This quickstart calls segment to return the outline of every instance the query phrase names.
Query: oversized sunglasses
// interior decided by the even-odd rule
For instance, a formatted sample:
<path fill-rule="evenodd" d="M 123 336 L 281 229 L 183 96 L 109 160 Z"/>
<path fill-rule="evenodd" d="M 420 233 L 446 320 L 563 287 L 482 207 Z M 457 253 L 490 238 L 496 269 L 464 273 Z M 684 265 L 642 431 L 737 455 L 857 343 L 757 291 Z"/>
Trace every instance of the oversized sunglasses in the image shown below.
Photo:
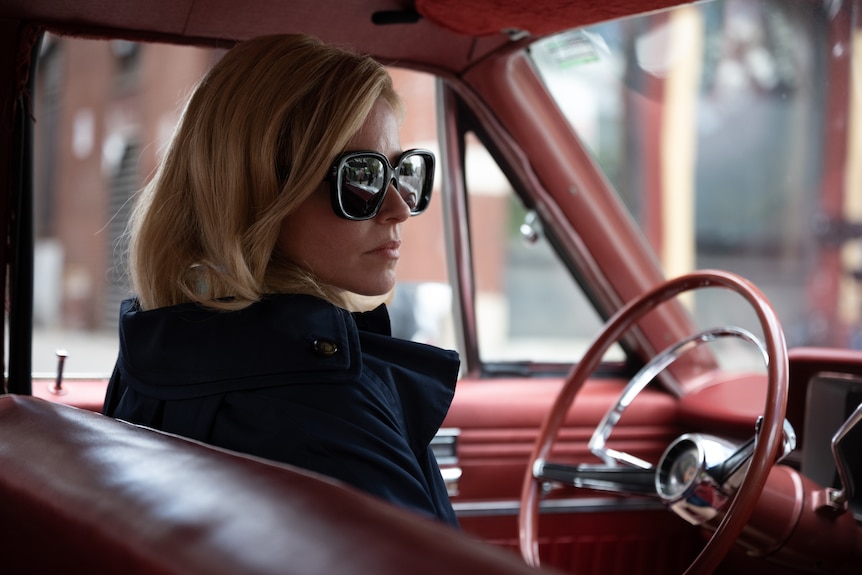
<path fill-rule="evenodd" d="M 393 168 L 386 156 L 377 152 L 369 151 L 353 151 L 342 154 L 331 167 L 328 178 L 331 186 L 331 200 L 333 209 L 338 216 L 351 220 L 366 220 L 376 216 L 382 205 L 389 186 L 394 183 L 395 188 L 403 200 L 409 207 L 411 216 L 420 214 L 428 207 L 433 186 L 435 158 L 429 150 L 413 149 L 403 153 Z"/>

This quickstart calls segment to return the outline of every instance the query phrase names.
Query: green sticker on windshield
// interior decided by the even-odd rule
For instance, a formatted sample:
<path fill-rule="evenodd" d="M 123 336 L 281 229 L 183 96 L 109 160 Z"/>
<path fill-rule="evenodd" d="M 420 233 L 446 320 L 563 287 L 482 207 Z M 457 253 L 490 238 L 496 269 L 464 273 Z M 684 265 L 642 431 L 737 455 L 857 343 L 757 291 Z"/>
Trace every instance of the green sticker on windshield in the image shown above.
<path fill-rule="evenodd" d="M 599 61 L 599 56 L 597 43 L 605 44 L 600 37 L 582 30 L 575 30 L 570 32 L 555 36 L 542 43 L 542 47 L 559 68 L 568 68 L 574 66 Z"/>

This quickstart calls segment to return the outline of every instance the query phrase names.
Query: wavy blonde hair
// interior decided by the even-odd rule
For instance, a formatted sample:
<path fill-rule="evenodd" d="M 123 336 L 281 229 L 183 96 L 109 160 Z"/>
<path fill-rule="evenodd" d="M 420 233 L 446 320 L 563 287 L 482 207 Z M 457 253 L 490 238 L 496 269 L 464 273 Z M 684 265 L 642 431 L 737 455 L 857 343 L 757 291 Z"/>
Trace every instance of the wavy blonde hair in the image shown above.
<path fill-rule="evenodd" d="M 376 101 L 382 97 L 398 111 L 402 108 L 386 69 L 375 60 L 303 35 L 264 36 L 240 43 L 225 55 L 200 82 L 187 105 L 178 128 L 153 180 L 141 191 L 131 217 L 129 259 L 132 283 L 144 310 L 193 301 L 219 309 L 241 309 L 268 293 L 309 293 L 344 307 L 347 296 L 317 280 L 310 272 L 287 260 L 276 247 L 282 221 L 322 184 L 329 166 L 361 127 Z"/>

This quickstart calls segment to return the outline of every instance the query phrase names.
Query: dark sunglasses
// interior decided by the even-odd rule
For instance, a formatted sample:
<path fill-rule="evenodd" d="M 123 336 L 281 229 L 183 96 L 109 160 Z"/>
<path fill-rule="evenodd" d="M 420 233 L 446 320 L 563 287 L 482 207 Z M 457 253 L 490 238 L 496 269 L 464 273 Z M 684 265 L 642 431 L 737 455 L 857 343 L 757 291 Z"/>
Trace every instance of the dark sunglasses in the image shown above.
<path fill-rule="evenodd" d="M 331 167 L 328 178 L 331 186 L 331 200 L 333 209 L 338 216 L 351 220 L 364 220 L 373 218 L 377 215 L 384 200 L 386 192 L 393 182 L 400 196 L 409 207 L 411 216 L 420 214 L 428 207 L 433 187 L 435 158 L 429 150 L 413 149 L 403 153 L 393 168 L 385 155 L 371 151 L 355 151 L 342 154 Z"/>

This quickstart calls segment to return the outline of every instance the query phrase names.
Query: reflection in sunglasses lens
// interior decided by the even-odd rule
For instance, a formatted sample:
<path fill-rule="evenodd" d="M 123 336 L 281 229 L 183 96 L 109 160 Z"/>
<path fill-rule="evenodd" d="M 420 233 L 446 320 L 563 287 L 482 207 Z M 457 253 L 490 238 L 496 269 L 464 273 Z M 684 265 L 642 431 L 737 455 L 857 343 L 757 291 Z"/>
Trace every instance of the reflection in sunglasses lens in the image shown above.
<path fill-rule="evenodd" d="M 426 170 L 424 157 L 418 155 L 414 155 L 407 158 L 400 164 L 398 176 L 400 194 L 412 211 L 418 210 L 419 204 L 420 194 L 424 183 Z"/>
<path fill-rule="evenodd" d="M 385 169 L 383 164 L 378 158 L 358 156 L 350 159 L 345 165 L 342 172 L 342 204 L 347 213 L 355 217 L 364 217 L 373 212 L 376 206 L 375 197 L 384 187 Z"/>

